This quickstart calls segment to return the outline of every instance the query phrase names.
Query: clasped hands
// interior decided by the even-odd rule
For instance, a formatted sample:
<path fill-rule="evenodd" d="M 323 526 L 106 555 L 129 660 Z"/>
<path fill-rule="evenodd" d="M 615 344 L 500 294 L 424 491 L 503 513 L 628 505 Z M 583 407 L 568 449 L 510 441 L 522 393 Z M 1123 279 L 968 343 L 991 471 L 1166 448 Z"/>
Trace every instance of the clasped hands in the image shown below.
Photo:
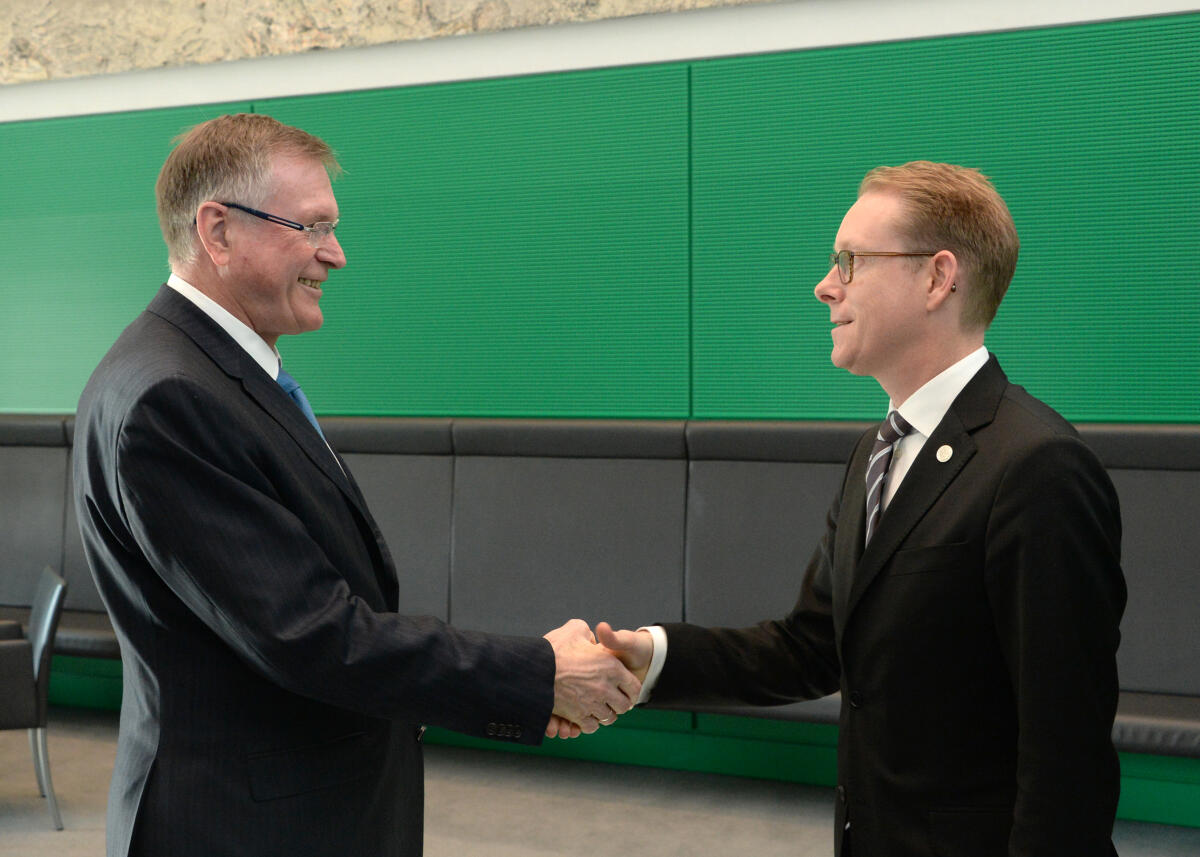
<path fill-rule="evenodd" d="M 606 622 L 598 623 L 594 635 L 587 623 L 579 619 L 574 619 L 543 636 L 551 643 L 555 655 L 554 708 L 545 732 L 547 737 L 572 738 L 584 733 L 593 733 L 602 725 L 609 725 L 636 704 L 653 654 L 653 640 L 647 631 L 616 631 Z"/>

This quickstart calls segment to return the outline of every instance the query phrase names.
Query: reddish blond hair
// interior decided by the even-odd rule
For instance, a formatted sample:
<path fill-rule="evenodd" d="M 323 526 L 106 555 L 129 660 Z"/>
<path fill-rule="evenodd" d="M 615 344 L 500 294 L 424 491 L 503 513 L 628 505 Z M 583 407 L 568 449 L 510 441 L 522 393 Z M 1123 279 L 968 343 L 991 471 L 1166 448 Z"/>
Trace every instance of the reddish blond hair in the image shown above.
<path fill-rule="evenodd" d="M 960 265 L 959 283 L 966 286 L 962 323 L 969 328 L 985 328 L 991 323 L 1015 271 L 1019 249 L 1019 239 L 1008 207 L 985 175 L 975 169 L 926 161 L 915 161 L 899 166 L 881 166 L 870 171 L 860 183 L 859 196 L 869 192 L 895 193 L 904 201 L 907 215 L 900 228 L 913 248 L 935 251 L 946 249 L 954 253 Z"/>

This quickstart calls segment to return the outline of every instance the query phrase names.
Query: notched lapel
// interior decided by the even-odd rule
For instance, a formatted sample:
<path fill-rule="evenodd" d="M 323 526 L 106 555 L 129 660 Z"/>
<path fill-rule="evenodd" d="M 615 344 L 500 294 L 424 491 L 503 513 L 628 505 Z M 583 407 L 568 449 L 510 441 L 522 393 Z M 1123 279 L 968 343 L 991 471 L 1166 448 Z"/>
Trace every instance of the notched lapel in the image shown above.
<path fill-rule="evenodd" d="M 301 448 L 309 459 L 333 482 L 361 513 L 366 512 L 358 495 L 353 489 L 333 453 L 299 408 L 276 382 L 261 371 L 257 373 L 248 373 L 242 380 L 244 389 L 265 411 L 281 425 Z"/>
<path fill-rule="evenodd" d="M 336 485 L 373 535 L 379 558 L 376 576 L 387 603 L 395 610 L 398 603 L 398 581 L 386 571 L 394 567 L 384 539 L 367 508 L 365 500 L 342 460 L 338 459 L 287 393 L 217 323 L 185 297 L 164 283 L 146 310 L 177 327 L 230 378 L 240 382 L 247 395 L 284 429 L 314 465 Z"/>
<path fill-rule="evenodd" d="M 834 619 L 840 651 L 842 629 L 868 587 L 977 451 L 972 433 L 993 420 L 1009 382 L 993 354 L 987 362 L 963 389 L 923 448 L 881 519 L 871 544 L 864 549 L 865 513 L 865 475 L 869 444 L 861 441 L 850 466 L 853 473 L 845 490 L 837 543 L 834 580 Z M 939 460 L 938 450 L 948 446 L 952 454 L 945 461 Z"/>
<path fill-rule="evenodd" d="M 274 419 L 287 431 L 314 464 L 335 483 L 360 513 L 365 514 L 366 510 L 329 448 L 288 395 L 219 325 L 181 294 L 164 284 L 147 309 L 175 325 L 182 331 L 229 376 L 240 380 L 245 391 Z"/>
<path fill-rule="evenodd" d="M 290 397 L 277 382 L 260 371 L 242 378 L 245 390 L 265 411 L 281 425 L 315 465 L 336 485 L 366 526 L 365 538 L 368 534 L 373 537 L 378 556 L 373 564 L 376 582 L 389 608 L 398 609 L 398 579 L 387 571 L 394 568 L 386 543 L 367 507 L 365 499 L 343 463 L 335 454 Z"/>
<path fill-rule="evenodd" d="M 864 593 L 915 527 L 929 512 L 937 500 L 978 450 L 975 443 L 952 408 L 927 441 L 880 519 L 875 535 L 863 551 L 857 566 L 846 604 L 846 615 L 853 610 Z M 939 460 L 938 450 L 948 446 L 953 454 L 945 461 Z"/>
<path fill-rule="evenodd" d="M 848 468 L 848 475 L 841 500 L 834 547 L 833 571 L 831 584 L 834 604 L 833 617 L 837 642 L 840 651 L 842 629 L 845 623 L 855 574 L 862 557 L 865 526 L 865 474 L 870 453 L 873 446 L 875 431 L 871 430 L 861 438 L 852 455 Z"/>

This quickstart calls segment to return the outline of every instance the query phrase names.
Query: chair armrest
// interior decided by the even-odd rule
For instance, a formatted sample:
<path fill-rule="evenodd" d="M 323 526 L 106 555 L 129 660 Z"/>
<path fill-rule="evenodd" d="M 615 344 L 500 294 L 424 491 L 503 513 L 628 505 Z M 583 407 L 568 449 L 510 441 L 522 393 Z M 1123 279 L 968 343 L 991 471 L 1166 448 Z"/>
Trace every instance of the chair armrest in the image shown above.
<path fill-rule="evenodd" d="M 21 623 L 15 620 L 0 620 L 0 640 L 22 639 L 23 635 Z"/>
<path fill-rule="evenodd" d="M 37 694 L 33 671 L 32 646 L 28 640 L 0 640 L 0 729 L 17 728 L 28 728 L 37 724 Z"/>

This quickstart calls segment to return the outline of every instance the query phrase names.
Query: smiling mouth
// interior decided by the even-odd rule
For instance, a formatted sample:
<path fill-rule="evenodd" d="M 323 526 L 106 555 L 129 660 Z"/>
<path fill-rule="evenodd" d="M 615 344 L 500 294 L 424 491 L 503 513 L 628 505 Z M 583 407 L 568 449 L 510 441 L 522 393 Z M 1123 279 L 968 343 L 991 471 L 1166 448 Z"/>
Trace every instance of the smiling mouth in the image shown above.
<path fill-rule="evenodd" d="M 321 281 L 303 278 L 298 278 L 298 281 L 303 285 L 318 291 L 321 291 Z"/>

